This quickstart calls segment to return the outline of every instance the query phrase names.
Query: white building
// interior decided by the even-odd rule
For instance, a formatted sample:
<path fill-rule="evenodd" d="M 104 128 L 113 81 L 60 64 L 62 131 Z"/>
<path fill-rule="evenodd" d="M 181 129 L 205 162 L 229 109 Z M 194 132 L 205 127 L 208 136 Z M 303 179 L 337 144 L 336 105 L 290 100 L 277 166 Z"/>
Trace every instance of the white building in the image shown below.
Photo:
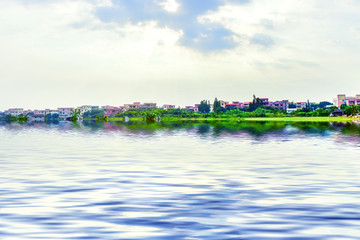
<path fill-rule="evenodd" d="M 5 112 L 6 115 L 17 116 L 18 116 L 24 113 L 24 109 L 22 108 L 11 108 L 6 111 Z"/>
<path fill-rule="evenodd" d="M 81 117 L 85 112 L 87 112 L 93 110 L 93 107 L 90 105 L 85 105 L 81 106 L 77 108 L 80 112 Z"/>
<path fill-rule="evenodd" d="M 74 108 L 58 108 L 59 116 L 62 117 L 68 117 L 72 116 L 72 115 Z"/>

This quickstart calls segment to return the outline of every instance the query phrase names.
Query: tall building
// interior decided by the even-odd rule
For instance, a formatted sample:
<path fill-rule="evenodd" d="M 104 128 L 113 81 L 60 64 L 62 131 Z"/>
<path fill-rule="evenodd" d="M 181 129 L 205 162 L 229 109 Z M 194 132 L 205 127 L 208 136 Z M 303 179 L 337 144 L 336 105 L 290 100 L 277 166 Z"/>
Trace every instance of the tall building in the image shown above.
<path fill-rule="evenodd" d="M 347 106 L 354 105 L 360 105 L 360 94 L 357 94 L 355 97 L 351 96 L 347 96 L 344 94 L 338 94 L 336 98 L 334 98 L 333 104 L 339 108 L 343 104 L 349 105 Z"/>

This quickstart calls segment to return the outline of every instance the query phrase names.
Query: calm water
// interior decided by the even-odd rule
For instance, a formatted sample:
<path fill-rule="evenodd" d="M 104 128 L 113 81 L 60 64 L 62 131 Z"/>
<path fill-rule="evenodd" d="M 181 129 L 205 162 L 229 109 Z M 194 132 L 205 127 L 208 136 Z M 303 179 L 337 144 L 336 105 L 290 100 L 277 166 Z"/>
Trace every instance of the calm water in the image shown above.
<path fill-rule="evenodd" d="M 86 122 L 76 125 L 70 123 L 50 124 L 10 124 L 0 123 L 0 239 L 360 239 L 360 126 L 349 124 L 234 123 L 230 124 L 125 124 Z"/>

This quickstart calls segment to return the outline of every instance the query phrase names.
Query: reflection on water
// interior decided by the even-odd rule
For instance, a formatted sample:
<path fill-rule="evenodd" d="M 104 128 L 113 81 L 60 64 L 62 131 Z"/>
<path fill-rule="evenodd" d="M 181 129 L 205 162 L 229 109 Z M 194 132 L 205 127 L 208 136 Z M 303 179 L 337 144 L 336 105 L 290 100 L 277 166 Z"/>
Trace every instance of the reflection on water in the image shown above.
<path fill-rule="evenodd" d="M 344 124 L 336 123 L 234 122 L 180 122 L 151 124 L 131 123 L 82 122 L 77 124 L 61 122 L 57 124 L 34 123 L 30 124 L 0 123 L 0 162 L 1 166 L 0 191 L 0 239 L 359 239 L 360 233 L 360 160 L 360 126 L 348 123 Z"/>
<path fill-rule="evenodd" d="M 80 123 L 63 122 L 50 124 L 48 123 L 10 123 L 0 122 L 0 126 L 8 130 L 44 129 L 51 129 L 63 132 L 108 132 L 122 132 L 122 134 L 129 134 L 135 136 L 153 135 L 157 133 L 165 132 L 169 134 L 181 131 L 201 136 L 220 137 L 229 135 L 232 136 L 240 135 L 242 137 L 249 137 L 260 140 L 267 137 L 274 138 L 282 138 L 294 135 L 295 137 L 308 136 L 330 136 L 334 134 L 352 136 L 352 138 L 343 138 L 344 142 L 348 140 L 357 143 L 360 136 L 360 125 L 355 123 L 325 122 L 241 122 L 231 121 L 227 122 L 221 121 L 217 122 L 211 121 L 207 122 L 205 121 L 199 122 L 193 121 L 165 122 L 158 123 L 130 122 L 126 123 L 122 122 L 84 121 Z"/>

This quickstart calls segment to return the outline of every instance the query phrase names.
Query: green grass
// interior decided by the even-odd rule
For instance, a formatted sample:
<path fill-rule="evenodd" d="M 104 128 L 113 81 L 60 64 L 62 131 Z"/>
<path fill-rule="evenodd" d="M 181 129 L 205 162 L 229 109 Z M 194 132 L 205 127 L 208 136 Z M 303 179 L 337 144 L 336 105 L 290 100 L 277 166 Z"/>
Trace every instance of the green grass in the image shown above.
<path fill-rule="evenodd" d="M 241 121 L 276 121 L 295 122 L 346 122 L 356 120 L 356 119 L 349 117 L 276 117 L 272 118 L 260 117 L 258 118 L 242 118 Z"/>

